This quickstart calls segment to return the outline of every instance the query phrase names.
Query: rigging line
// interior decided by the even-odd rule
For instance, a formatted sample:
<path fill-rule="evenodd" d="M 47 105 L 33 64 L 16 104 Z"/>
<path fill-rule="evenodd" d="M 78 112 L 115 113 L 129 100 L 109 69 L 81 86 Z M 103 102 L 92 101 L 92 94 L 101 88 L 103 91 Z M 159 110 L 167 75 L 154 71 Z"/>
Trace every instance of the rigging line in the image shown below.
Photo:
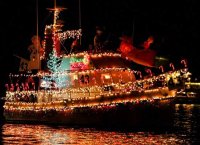
<path fill-rule="evenodd" d="M 135 29 L 135 22 L 133 18 L 132 32 L 132 39 L 134 43 L 134 35 L 135 31 L 134 33 Z"/>
<path fill-rule="evenodd" d="M 80 0 L 79 1 L 79 27 L 81 28 L 82 27 L 81 24 L 81 4 Z"/>
<path fill-rule="evenodd" d="M 43 20 L 41 27 L 42 25 L 42 27 L 46 25 L 46 23 L 47 19 L 51 16 L 52 12 L 48 12 L 50 13 L 44 18 L 44 22 Z"/>
<path fill-rule="evenodd" d="M 80 25 L 82 25 L 81 22 L 81 0 L 79 0 L 79 24 L 80 30 L 82 26 Z M 81 37 L 80 35 L 80 46 L 82 41 Z"/>
<path fill-rule="evenodd" d="M 60 41 L 60 43 L 63 47 L 65 50 L 67 54 L 68 52 L 68 51 L 66 47 L 64 45 L 62 41 Z"/>

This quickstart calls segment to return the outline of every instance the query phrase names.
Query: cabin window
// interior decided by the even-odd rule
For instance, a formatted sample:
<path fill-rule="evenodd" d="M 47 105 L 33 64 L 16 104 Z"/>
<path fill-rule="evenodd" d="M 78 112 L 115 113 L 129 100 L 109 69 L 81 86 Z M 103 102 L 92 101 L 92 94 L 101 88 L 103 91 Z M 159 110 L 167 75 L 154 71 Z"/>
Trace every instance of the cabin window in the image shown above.
<path fill-rule="evenodd" d="M 111 80 L 111 75 L 108 73 L 104 73 L 106 74 L 101 74 L 101 79 L 103 84 L 110 84 L 112 79 Z"/>
<path fill-rule="evenodd" d="M 78 75 L 73 75 L 73 80 L 78 80 Z"/>
<path fill-rule="evenodd" d="M 84 83 L 87 84 L 89 84 L 89 75 L 85 75 L 84 79 Z"/>
<path fill-rule="evenodd" d="M 110 74 L 102 74 L 102 77 L 107 80 L 111 79 L 111 78 Z"/>
<path fill-rule="evenodd" d="M 89 75 L 81 75 L 80 79 L 80 83 L 83 84 L 89 84 Z"/>
<path fill-rule="evenodd" d="M 78 80 L 78 76 L 79 75 L 75 74 L 71 77 L 71 85 L 76 85 L 76 84 Z"/>
<path fill-rule="evenodd" d="M 84 76 L 83 74 L 80 78 L 80 83 L 83 84 L 84 82 Z"/>

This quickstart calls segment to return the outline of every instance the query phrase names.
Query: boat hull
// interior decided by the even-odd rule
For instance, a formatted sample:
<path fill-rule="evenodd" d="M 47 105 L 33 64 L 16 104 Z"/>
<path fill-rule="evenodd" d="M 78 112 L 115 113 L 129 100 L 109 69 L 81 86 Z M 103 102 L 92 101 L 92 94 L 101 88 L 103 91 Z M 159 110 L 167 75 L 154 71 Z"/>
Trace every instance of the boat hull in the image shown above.
<path fill-rule="evenodd" d="M 151 127 L 160 126 L 167 126 L 172 124 L 173 104 L 170 103 L 173 102 L 169 99 L 167 100 L 156 100 L 153 102 L 149 102 L 145 101 L 136 103 L 128 102 L 124 103 L 120 103 L 113 105 L 105 105 L 89 107 L 76 107 L 72 109 L 70 108 L 62 110 L 56 110 L 52 109 L 47 111 L 46 110 L 42 111 L 26 111 L 28 110 L 21 111 L 17 111 L 13 112 L 6 110 L 4 112 L 6 122 L 19 123 L 24 123 L 45 124 L 68 125 L 72 126 L 76 126 L 107 127 L 136 127 L 143 126 L 141 127 L 147 126 Z"/>

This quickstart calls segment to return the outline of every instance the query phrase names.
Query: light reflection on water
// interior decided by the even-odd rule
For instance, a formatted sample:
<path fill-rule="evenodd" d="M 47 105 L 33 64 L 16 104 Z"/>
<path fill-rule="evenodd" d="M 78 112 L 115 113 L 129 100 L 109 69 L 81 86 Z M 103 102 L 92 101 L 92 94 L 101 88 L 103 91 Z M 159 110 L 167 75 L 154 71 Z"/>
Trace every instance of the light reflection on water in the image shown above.
<path fill-rule="evenodd" d="M 200 109 L 200 105 L 176 105 L 174 115 L 174 126 L 176 129 L 171 132 L 167 131 L 166 132 L 148 131 L 133 131 L 129 132 L 115 131 L 110 131 L 91 128 L 72 128 L 61 126 L 32 125 L 20 124 L 5 124 L 1 127 L 2 131 L 2 138 L 0 138 L 2 144 L 8 145 L 12 144 L 21 145 L 33 145 L 31 144 L 38 145 L 61 145 L 65 144 L 74 145 L 118 145 L 151 144 L 188 144 L 195 143 L 199 142 L 198 136 L 199 132 L 198 131 L 200 126 L 199 123 Z"/>
<path fill-rule="evenodd" d="M 200 104 L 185 104 L 179 105 L 177 104 L 175 108 L 174 121 L 174 125 L 176 129 L 176 132 L 175 132 L 178 136 L 191 144 L 196 143 L 200 144 Z"/>
<path fill-rule="evenodd" d="M 12 143 L 13 144 L 38 144 L 47 145 L 51 144 L 55 145 L 60 144 L 70 144 L 77 145 L 75 144 L 88 145 L 94 145 L 92 144 L 101 145 L 112 144 L 117 145 L 128 144 L 126 145 L 135 144 L 140 144 L 144 143 L 149 144 L 168 144 L 173 143 L 180 142 L 180 140 L 176 139 L 176 137 L 172 135 L 156 135 L 149 133 L 142 132 L 132 133 L 127 133 L 107 131 L 100 131 L 92 129 L 79 129 L 61 128 L 63 127 L 56 128 L 40 125 L 35 126 L 33 125 L 23 125 L 5 124 L 3 127 L 3 139 L 4 137 L 3 143 L 8 144 Z"/>

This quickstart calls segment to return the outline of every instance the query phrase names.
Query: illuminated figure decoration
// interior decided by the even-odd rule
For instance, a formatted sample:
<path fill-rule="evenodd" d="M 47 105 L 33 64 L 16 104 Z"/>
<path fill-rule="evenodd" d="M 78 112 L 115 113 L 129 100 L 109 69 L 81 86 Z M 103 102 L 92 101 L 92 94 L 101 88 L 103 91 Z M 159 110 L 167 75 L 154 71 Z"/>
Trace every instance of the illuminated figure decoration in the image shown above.
<path fill-rule="evenodd" d="M 156 52 L 154 50 L 148 49 L 150 45 L 153 41 L 153 39 L 151 42 L 147 41 L 145 42 L 144 47 L 146 49 L 142 50 L 137 48 L 133 46 L 132 38 L 130 38 L 125 36 L 121 38 L 121 42 L 120 46 L 118 50 L 121 52 L 123 56 L 128 58 L 133 61 L 139 64 L 150 67 L 154 67 L 155 66 L 155 62 Z"/>
<path fill-rule="evenodd" d="M 43 48 L 41 47 L 40 38 L 37 36 L 33 36 L 31 39 L 32 43 L 28 48 L 28 50 L 30 54 L 30 60 L 28 66 L 30 71 L 31 70 L 39 70 L 41 66 L 40 56 L 42 56 L 44 52 Z"/>
<path fill-rule="evenodd" d="M 29 45 L 28 49 L 29 55 L 29 59 L 26 59 L 22 57 L 20 57 L 16 55 L 13 55 L 20 59 L 19 70 L 21 72 L 32 71 L 36 71 L 41 69 L 41 63 L 40 59 L 44 54 L 44 50 L 41 45 L 39 36 L 34 35 L 31 39 L 32 44 L 30 45 Z"/>
<path fill-rule="evenodd" d="M 104 48 L 105 46 L 104 47 L 105 43 L 104 45 L 105 41 L 104 38 L 105 40 L 104 36 L 105 38 L 104 34 L 105 36 L 104 32 L 105 34 L 104 29 L 105 28 L 98 27 L 97 25 L 96 30 L 96 34 L 94 38 L 94 46 L 95 52 L 99 52 L 104 51 L 102 50 L 106 48 Z"/>

